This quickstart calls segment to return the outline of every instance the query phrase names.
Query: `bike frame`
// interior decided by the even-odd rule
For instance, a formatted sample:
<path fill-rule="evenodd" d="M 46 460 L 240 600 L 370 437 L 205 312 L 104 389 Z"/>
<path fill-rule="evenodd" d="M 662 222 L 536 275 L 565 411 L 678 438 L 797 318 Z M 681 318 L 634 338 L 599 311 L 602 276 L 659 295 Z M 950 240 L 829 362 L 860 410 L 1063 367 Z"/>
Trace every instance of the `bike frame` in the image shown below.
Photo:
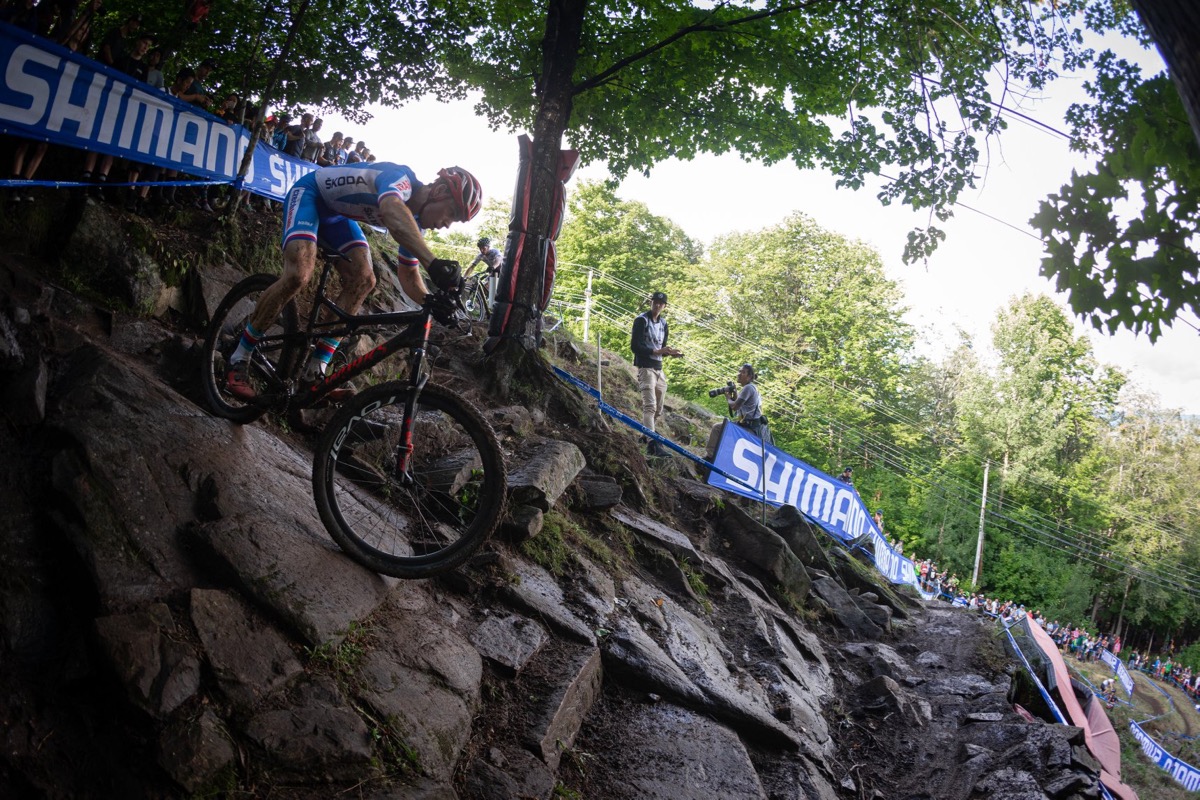
<path fill-rule="evenodd" d="M 297 410 L 311 407 L 321 402 L 334 389 L 402 350 L 410 350 L 409 398 L 405 408 L 405 443 L 411 436 L 411 416 L 418 395 L 428 378 L 423 369 L 433 315 L 426 309 L 375 314 L 349 314 L 326 296 L 325 291 L 334 259 L 326 255 L 325 263 L 305 329 L 296 333 L 264 337 L 259 344 L 283 343 L 289 341 L 304 342 L 303 352 L 311 352 L 314 339 L 332 336 L 342 338 L 352 335 L 363 328 L 381 326 L 407 326 L 393 337 L 314 384 L 306 391 L 294 393 L 287 389 L 288 407 Z M 331 313 L 335 319 L 325 322 L 317 321 L 323 309 Z"/>

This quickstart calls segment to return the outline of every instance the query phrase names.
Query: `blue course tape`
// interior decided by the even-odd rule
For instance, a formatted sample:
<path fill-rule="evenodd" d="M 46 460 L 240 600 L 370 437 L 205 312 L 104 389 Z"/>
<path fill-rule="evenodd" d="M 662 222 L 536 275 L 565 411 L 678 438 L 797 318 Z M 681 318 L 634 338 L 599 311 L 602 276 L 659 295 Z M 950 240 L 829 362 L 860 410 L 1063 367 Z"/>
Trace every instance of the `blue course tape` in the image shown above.
<path fill-rule="evenodd" d="M 141 186 L 169 186 L 178 187 L 220 185 L 229 185 L 230 181 L 204 180 L 165 181 L 112 182 L 106 181 L 97 182 L 65 181 L 23 180 L 5 179 L 0 181 L 0 188 L 52 188 L 56 189 L 69 188 L 111 188 Z"/>

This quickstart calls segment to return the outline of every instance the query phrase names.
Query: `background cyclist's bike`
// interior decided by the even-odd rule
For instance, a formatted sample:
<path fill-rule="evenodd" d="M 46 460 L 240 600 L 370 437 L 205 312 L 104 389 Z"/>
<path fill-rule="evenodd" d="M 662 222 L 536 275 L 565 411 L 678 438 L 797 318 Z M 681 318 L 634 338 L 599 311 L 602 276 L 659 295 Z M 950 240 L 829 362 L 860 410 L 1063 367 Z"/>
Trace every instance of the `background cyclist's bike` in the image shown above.
<path fill-rule="evenodd" d="M 315 449 L 313 492 L 322 521 L 334 540 L 356 561 L 383 574 L 404 578 L 430 577 L 460 565 L 478 549 L 498 524 L 503 509 L 506 487 L 504 460 L 493 431 L 476 408 L 456 393 L 428 381 L 427 349 L 432 319 L 449 320 L 461 305 L 462 280 L 457 272 L 436 279 L 438 289 L 421 310 L 378 314 L 349 315 L 327 298 L 325 293 L 335 256 L 327 255 L 314 300 L 302 323 L 296 302 L 289 303 L 252 352 L 249 373 L 257 394 L 253 401 L 241 401 L 224 390 L 228 361 L 262 292 L 276 280 L 274 275 L 252 275 L 234 286 L 222 301 L 209 324 L 204 345 L 202 378 L 205 394 L 214 413 L 240 423 L 252 421 L 268 411 L 286 412 L 327 402 L 331 392 L 400 350 L 411 351 L 408 378 L 375 385 L 346 401 L 327 424 Z M 380 328 L 402 326 L 397 334 L 312 385 L 302 383 L 299 375 L 315 342 L 322 337 L 346 337 Z"/>

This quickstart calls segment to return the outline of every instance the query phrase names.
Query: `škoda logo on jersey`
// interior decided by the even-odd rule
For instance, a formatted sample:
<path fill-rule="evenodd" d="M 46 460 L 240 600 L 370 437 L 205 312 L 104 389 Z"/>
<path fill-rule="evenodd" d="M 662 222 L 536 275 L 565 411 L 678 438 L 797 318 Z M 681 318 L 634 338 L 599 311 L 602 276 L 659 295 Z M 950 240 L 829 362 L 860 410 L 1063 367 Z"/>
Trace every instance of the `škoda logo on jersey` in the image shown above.
<path fill-rule="evenodd" d="M 364 177 L 351 175 L 350 176 L 327 177 L 324 182 L 326 188 L 332 188 L 350 185 L 356 186 L 359 185 L 367 186 L 368 182 Z"/>

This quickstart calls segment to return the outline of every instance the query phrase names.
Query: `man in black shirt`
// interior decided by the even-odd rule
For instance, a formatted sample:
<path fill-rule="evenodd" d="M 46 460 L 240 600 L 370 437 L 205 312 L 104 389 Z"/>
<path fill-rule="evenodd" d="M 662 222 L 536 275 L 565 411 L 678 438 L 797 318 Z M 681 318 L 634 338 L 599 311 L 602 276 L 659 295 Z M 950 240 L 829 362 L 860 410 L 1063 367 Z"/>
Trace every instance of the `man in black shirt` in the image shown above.
<path fill-rule="evenodd" d="M 650 310 L 641 314 L 634 320 L 631 337 L 631 349 L 634 354 L 634 366 L 638 368 L 638 384 L 641 391 L 643 408 L 642 423 L 649 431 L 654 431 L 657 417 L 661 416 L 667 385 L 662 369 L 664 357 L 681 357 L 682 352 L 668 346 L 669 331 L 667 323 L 662 314 L 667 305 L 667 295 L 661 291 L 652 294 Z M 651 455 L 666 455 L 658 441 L 651 440 L 648 450 Z"/>

